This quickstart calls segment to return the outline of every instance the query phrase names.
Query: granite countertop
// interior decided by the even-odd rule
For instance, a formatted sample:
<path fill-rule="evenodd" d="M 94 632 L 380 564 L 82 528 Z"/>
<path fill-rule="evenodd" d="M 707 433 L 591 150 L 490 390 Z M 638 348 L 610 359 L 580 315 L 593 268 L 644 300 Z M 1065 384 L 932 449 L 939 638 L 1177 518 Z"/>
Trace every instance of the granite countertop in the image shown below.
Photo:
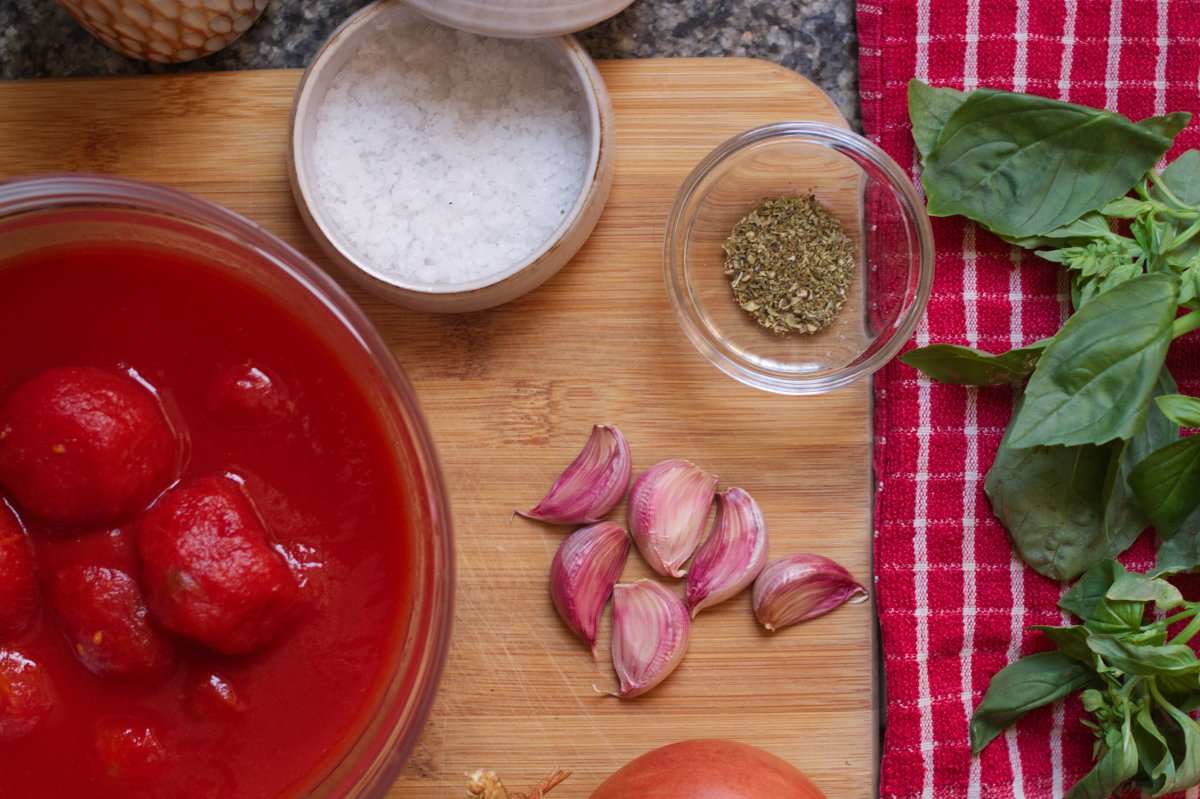
<path fill-rule="evenodd" d="M 580 37 L 595 58 L 670 56 L 753 56 L 780 63 L 812 79 L 834 98 L 853 125 L 858 128 L 857 55 L 853 0 L 636 0 L 627 10 L 607 22 L 583 32 Z M 11 0 L 0 4 L 0 79 L 128 74 L 177 70 L 222 70 L 305 66 L 317 47 L 345 17 L 371 0 L 273 0 L 260 20 L 239 40 L 213 56 L 178 67 L 163 67 L 135 61 L 111 51 L 80 28 L 64 10 L 50 0 Z"/>

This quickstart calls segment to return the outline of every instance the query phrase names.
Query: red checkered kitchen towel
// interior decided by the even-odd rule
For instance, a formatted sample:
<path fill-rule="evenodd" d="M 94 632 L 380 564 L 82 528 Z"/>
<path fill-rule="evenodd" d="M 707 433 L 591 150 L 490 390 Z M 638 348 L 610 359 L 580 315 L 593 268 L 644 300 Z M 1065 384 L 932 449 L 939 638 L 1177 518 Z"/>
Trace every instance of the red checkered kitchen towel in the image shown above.
<path fill-rule="evenodd" d="M 895 361 L 876 376 L 876 572 L 888 701 L 881 790 L 884 799 L 1047 799 L 1059 797 L 1090 768 L 1093 740 L 1077 700 L 1032 713 L 975 759 L 969 754 L 968 721 L 992 674 L 1016 658 L 1045 647 L 1039 634 L 1025 632 L 1027 625 L 1064 623 L 1055 605 L 1063 587 L 1034 573 L 1014 559 L 1004 532 L 992 516 L 981 486 L 1011 412 L 1011 388 L 972 389 L 931 383 Z M 1189 0 L 860 0 L 858 7 L 863 124 L 868 134 L 917 178 L 906 104 L 906 86 L 911 77 L 964 90 L 983 86 L 1034 93 L 1119 111 L 1135 119 L 1176 110 L 1200 111 L 1200 2 Z M 1066 285 L 1057 266 L 1028 255 L 957 218 L 933 220 L 938 254 L 932 299 L 911 346 L 944 340 L 997 352 L 1053 334 L 1067 313 Z M 1175 343 L 1170 364 L 1183 392 L 1200 395 L 1200 335 Z M 1143 538 L 1125 561 L 1143 569 L 1153 561 L 1150 543 Z M 1200 146 L 1200 114 L 1177 140 L 1177 150 Z"/>

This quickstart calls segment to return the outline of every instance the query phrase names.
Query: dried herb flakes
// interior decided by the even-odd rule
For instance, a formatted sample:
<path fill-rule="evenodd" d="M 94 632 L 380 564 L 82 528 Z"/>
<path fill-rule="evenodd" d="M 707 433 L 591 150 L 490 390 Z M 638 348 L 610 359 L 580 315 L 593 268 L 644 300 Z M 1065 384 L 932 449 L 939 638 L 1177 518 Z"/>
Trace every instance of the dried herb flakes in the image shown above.
<path fill-rule="evenodd" d="M 724 247 L 726 255 L 725 274 L 729 278 L 735 301 L 761 325 L 779 335 L 792 331 L 813 334 L 829 325 L 842 309 L 852 280 L 856 255 L 855 245 L 845 234 L 839 220 L 814 197 L 786 195 L 762 203 L 736 224 Z"/>

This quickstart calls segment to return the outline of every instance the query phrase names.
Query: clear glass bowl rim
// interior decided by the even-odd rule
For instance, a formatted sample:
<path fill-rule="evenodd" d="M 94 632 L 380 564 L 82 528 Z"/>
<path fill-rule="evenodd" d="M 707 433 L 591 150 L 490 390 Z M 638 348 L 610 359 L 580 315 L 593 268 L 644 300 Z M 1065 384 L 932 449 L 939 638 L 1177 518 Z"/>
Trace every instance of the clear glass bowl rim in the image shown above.
<path fill-rule="evenodd" d="M 101 206 L 128 209 L 198 225 L 252 251 L 274 265 L 321 302 L 367 353 L 406 419 L 426 482 L 425 501 L 433 523 L 432 551 L 433 573 L 442 575 L 430 597 L 414 599 L 413 616 L 423 611 L 428 616 L 422 668 L 418 669 L 411 696 L 415 698 L 408 716 L 399 716 L 382 704 L 368 722 L 368 727 L 390 717 L 390 722 L 380 726 L 366 751 L 376 753 L 372 760 L 353 769 L 357 776 L 348 788 L 340 778 L 332 789 L 355 799 L 379 799 L 386 795 L 412 751 L 432 709 L 445 664 L 451 636 L 455 582 L 453 536 L 446 484 L 429 429 L 414 389 L 373 324 L 339 284 L 303 254 L 251 220 L 214 203 L 173 188 L 141 180 L 88 173 L 57 173 L 0 180 L 0 221 L 23 214 L 64 208 Z M 330 776 L 343 770 L 344 760 L 336 765 Z M 401 659 L 396 673 L 405 668 Z"/>
<path fill-rule="evenodd" d="M 932 228 L 921 197 L 910 178 L 890 156 L 871 141 L 847 129 L 825 123 L 809 121 L 784 121 L 757 127 L 735 135 L 717 147 L 696 166 L 681 185 L 668 218 L 664 240 L 663 268 L 669 302 L 683 332 L 701 354 L 720 370 L 749 386 L 784 395 L 812 395 L 840 388 L 872 374 L 895 356 L 913 333 L 923 313 L 932 288 L 935 254 Z M 905 307 L 884 344 L 872 356 L 838 370 L 811 377 L 775 370 L 750 363 L 732 352 L 704 321 L 703 314 L 690 289 L 684 255 L 691 221 L 688 213 L 696 201 L 695 194 L 706 178 L 728 160 L 754 145 L 775 139 L 794 139 L 825 147 L 845 156 L 857 164 L 868 164 L 887 181 L 916 237 L 917 274 L 906 281 Z"/>

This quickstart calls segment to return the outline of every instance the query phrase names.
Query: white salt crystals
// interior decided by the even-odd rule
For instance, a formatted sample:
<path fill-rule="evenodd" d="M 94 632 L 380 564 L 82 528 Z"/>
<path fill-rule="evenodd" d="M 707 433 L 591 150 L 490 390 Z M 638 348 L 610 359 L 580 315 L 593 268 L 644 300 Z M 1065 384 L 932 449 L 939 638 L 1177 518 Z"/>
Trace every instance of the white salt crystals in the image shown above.
<path fill-rule="evenodd" d="M 318 198 L 333 225 L 358 256 L 383 277 L 433 287 L 483 280 L 532 255 L 561 225 L 580 194 L 589 162 L 590 142 L 587 107 L 571 77 L 538 42 L 486 38 L 450 29 L 413 14 L 384 19 L 333 78 L 319 109 L 312 152 Z"/>

